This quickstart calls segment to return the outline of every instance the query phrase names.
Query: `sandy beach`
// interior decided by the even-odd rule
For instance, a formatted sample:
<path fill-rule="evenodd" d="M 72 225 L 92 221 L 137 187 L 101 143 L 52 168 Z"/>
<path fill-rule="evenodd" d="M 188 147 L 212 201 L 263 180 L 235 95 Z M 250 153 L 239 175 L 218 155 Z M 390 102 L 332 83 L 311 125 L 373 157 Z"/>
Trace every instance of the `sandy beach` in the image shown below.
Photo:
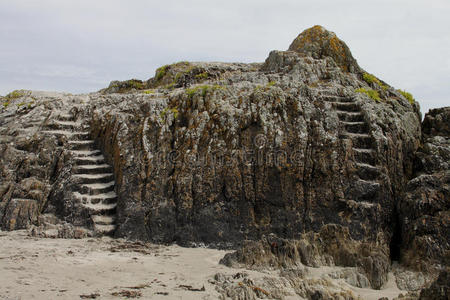
<path fill-rule="evenodd" d="M 2 232 L 0 234 L 0 299 L 119 299 L 130 298 L 153 299 L 218 299 L 219 295 L 212 280 L 217 273 L 230 275 L 245 271 L 251 278 L 260 278 L 264 276 L 276 276 L 276 272 L 261 272 L 228 268 L 217 263 L 228 251 L 202 248 L 185 248 L 174 245 L 164 246 L 107 238 L 73 239 L 49 239 L 29 237 L 26 231 Z M 379 291 L 368 289 L 360 289 L 348 286 L 363 299 L 378 299 L 383 296 L 391 299 L 400 293 L 391 275 L 390 281 L 385 289 Z M 335 267 L 323 267 L 321 268 L 309 268 L 310 277 L 321 277 L 325 273 L 339 268 Z M 294 293 L 288 299 L 300 299 Z"/>

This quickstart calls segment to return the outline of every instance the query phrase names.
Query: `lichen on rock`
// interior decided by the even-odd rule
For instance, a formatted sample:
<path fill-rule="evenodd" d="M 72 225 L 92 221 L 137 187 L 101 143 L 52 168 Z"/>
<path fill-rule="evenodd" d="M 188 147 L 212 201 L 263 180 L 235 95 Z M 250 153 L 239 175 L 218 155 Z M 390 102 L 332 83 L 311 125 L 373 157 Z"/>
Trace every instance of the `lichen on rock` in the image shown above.
<path fill-rule="evenodd" d="M 357 73 L 361 70 L 355 59 L 353 57 L 350 50 L 346 44 L 336 36 L 336 34 L 327 30 L 323 26 L 317 25 L 304 31 L 293 41 L 288 50 L 297 52 L 307 56 L 310 56 L 317 59 L 322 59 L 326 57 L 331 57 L 336 63 L 340 67 L 345 71 L 353 73 Z"/>

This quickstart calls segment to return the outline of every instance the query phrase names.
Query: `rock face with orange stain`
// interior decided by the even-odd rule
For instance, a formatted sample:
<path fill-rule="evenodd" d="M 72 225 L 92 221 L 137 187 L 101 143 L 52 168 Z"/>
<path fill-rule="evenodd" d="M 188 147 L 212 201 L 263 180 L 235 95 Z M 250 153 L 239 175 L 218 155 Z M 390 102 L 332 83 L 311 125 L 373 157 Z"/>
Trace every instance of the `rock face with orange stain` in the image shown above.
<path fill-rule="evenodd" d="M 346 44 L 336 36 L 336 34 L 327 30 L 319 25 L 313 27 L 304 31 L 293 41 L 288 50 L 297 52 L 307 56 L 310 56 L 316 59 L 322 59 L 326 57 L 331 57 L 337 65 L 345 71 L 353 73 L 363 72 L 362 70 L 358 65 L 356 61 L 353 57 L 350 50 Z"/>

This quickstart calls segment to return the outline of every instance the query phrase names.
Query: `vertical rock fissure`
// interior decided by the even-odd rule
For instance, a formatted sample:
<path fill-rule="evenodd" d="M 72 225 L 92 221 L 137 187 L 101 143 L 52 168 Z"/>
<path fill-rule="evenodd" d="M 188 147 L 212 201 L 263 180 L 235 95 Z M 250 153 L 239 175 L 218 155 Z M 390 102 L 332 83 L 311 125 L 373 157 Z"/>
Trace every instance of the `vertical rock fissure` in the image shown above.
<path fill-rule="evenodd" d="M 396 261 L 400 261 L 401 257 L 401 244 L 402 246 L 401 229 L 400 217 L 399 215 L 396 207 L 394 207 L 393 216 L 392 215 L 393 221 L 393 233 L 391 238 L 389 247 L 390 249 L 390 257 L 392 262 Z"/>

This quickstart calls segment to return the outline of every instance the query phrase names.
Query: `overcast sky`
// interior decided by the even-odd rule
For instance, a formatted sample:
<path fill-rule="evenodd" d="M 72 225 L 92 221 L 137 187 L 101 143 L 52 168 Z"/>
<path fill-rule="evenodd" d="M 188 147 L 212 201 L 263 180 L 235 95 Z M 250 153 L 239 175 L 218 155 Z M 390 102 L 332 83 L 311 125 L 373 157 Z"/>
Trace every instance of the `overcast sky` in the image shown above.
<path fill-rule="evenodd" d="M 450 106 L 450 0 L 403 0 L 368 1 L 354 0 L 329 1 L 311 0 L 229 0 L 225 1 L 203 0 L 178 1 L 172 0 L 155 1 L 131 0 L 0 0 L 0 94 L 5 94 L 15 89 L 51 90 L 78 93 L 95 91 L 107 86 L 111 80 L 123 80 L 132 78 L 147 79 L 153 76 L 158 66 L 179 61 L 208 61 L 263 62 L 271 50 L 285 50 L 300 32 L 314 25 L 319 24 L 334 32 L 347 43 L 361 67 L 396 87 L 410 91 L 420 103 L 424 113 L 431 107 Z"/>

